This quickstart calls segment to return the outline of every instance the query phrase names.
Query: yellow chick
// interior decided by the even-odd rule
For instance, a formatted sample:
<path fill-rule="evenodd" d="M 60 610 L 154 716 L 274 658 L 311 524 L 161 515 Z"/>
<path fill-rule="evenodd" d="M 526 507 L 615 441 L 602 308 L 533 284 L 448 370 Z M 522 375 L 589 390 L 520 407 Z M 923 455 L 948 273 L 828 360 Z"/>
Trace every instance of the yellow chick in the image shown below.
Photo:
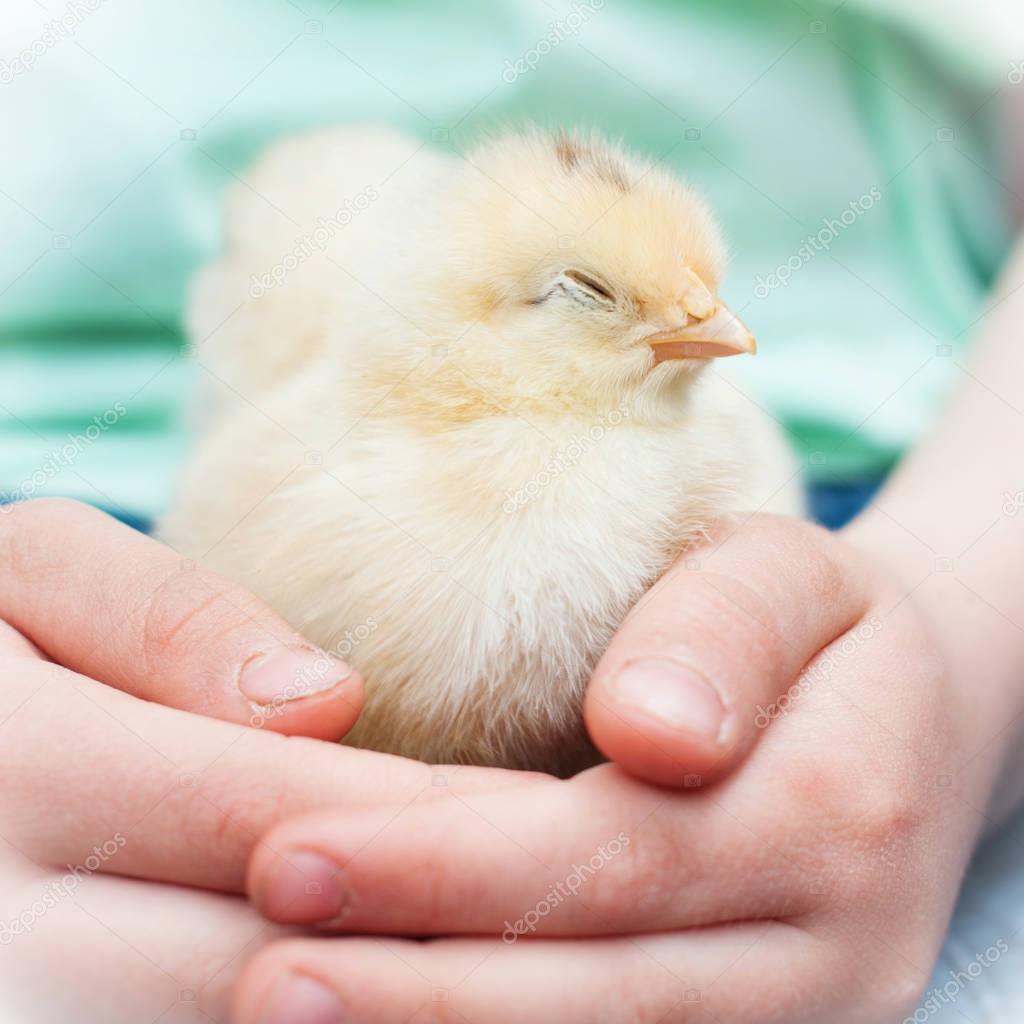
<path fill-rule="evenodd" d="M 204 380 L 201 435 L 160 533 L 171 545 L 252 589 L 319 645 L 349 658 L 367 680 L 367 707 L 345 742 L 435 762 L 471 763 L 571 773 L 596 759 L 580 718 L 588 675 L 629 608 L 684 549 L 721 516 L 761 506 L 794 514 L 792 458 L 773 423 L 707 367 L 716 357 L 754 352 L 754 338 L 717 296 L 726 254 L 706 203 L 672 174 L 599 139 L 530 132 L 490 140 L 464 157 L 437 152 L 388 130 L 350 126 L 287 141 L 266 155 L 229 199 L 224 256 L 203 274 L 194 293 L 189 323 Z"/>

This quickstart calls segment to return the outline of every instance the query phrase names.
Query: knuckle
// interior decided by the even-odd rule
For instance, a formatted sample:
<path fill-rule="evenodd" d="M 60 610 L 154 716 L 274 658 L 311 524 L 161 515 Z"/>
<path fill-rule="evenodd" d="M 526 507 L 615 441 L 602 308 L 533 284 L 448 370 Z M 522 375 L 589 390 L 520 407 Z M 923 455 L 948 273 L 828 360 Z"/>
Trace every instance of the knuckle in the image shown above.
<path fill-rule="evenodd" d="M 857 772 L 845 785 L 843 802 L 845 809 L 841 806 L 835 809 L 842 818 L 835 823 L 838 832 L 843 833 L 858 847 L 875 855 L 906 841 L 913 832 L 920 815 L 918 800 L 913 799 L 903 779 L 896 780 L 870 772 Z"/>
<path fill-rule="evenodd" d="M 849 828 L 856 844 L 864 849 L 877 855 L 887 851 L 894 852 L 901 847 L 906 847 L 923 819 L 919 801 L 912 798 L 903 781 L 893 786 L 874 780 L 869 783 L 861 783 L 851 817 Z"/>
<path fill-rule="evenodd" d="M 905 766 L 880 771 L 867 765 L 836 762 L 820 754 L 802 758 L 791 766 L 786 785 L 788 806 L 799 806 L 801 819 L 814 824 L 804 841 L 810 874 L 822 888 L 820 895 L 831 893 L 839 900 L 866 900 L 868 905 L 875 905 L 880 888 L 901 883 L 901 875 L 926 823 L 926 811 L 919 797 L 921 790 L 906 774 L 921 770 L 907 759 Z"/>
<path fill-rule="evenodd" d="M 479 898 L 478 890 L 460 873 L 453 872 L 449 853 L 445 852 L 444 835 L 436 835 L 428 850 L 416 858 L 416 885 L 407 889 L 403 894 L 406 912 L 410 918 L 422 923 L 424 930 L 429 930 L 433 923 L 451 916 L 454 909 L 464 905 L 467 901 Z M 355 880 L 354 887 L 368 884 L 374 873 L 373 861 L 362 855 L 363 849 L 352 849 L 346 866 Z M 430 822 L 421 818 L 421 836 L 428 834 Z M 371 838 L 366 850 L 372 859 L 373 842 Z"/>
<path fill-rule="evenodd" d="M 631 836 L 611 825 L 606 829 L 607 837 L 581 863 L 573 865 L 576 873 L 584 877 L 600 875 L 599 881 L 586 890 L 585 902 L 591 910 L 601 916 L 617 917 L 626 905 L 652 915 L 655 924 L 660 913 L 670 922 L 679 889 L 683 886 L 694 887 L 702 883 L 705 871 L 692 842 L 687 842 L 678 824 L 657 813 L 652 813 Z"/>
<path fill-rule="evenodd" d="M 704 609 L 705 617 L 702 621 L 730 624 L 731 628 L 722 630 L 716 643 L 720 648 L 724 664 L 730 661 L 729 655 L 738 642 L 742 642 L 750 657 L 760 664 L 775 665 L 787 655 L 786 625 L 781 621 L 777 603 L 773 599 L 771 590 L 763 591 L 757 581 L 740 579 L 732 574 L 705 574 L 704 582 L 708 591 Z M 698 642 L 707 649 L 712 642 L 707 629 L 702 629 Z"/>
<path fill-rule="evenodd" d="M 827 778 L 818 778 L 797 788 L 806 793 L 810 787 L 823 791 L 808 797 L 804 807 L 833 847 L 848 855 L 856 849 L 865 855 L 877 857 L 887 852 L 895 853 L 899 847 L 908 845 L 917 833 L 929 808 L 922 806 L 922 790 L 895 773 L 873 774 L 866 770 L 847 770 Z"/>
<path fill-rule="evenodd" d="M 214 836 L 219 846 L 232 851 L 231 861 L 244 864 L 252 845 L 253 837 L 261 835 L 273 824 L 302 809 L 286 765 L 303 765 L 305 756 L 311 755 L 315 741 L 281 736 L 273 733 L 247 733 L 244 740 L 236 743 L 212 765 L 198 772 L 182 771 L 178 777 L 179 788 L 171 802 L 171 808 L 184 835 Z M 270 769 L 277 765 L 279 770 L 266 770 L 261 773 L 261 784 L 256 790 L 246 781 L 251 778 L 253 762 Z"/>
<path fill-rule="evenodd" d="M 772 567 L 772 575 L 758 577 L 759 588 L 774 594 L 779 585 L 790 586 L 798 580 L 801 593 L 820 603 L 845 603 L 850 587 L 850 560 L 843 545 L 827 530 L 812 522 L 771 517 L 757 517 L 743 527 L 751 546 L 775 556 L 764 564 Z M 736 568 L 738 574 L 752 572 L 741 563 Z M 780 575 L 778 567 L 784 569 Z"/>
<path fill-rule="evenodd" d="M 799 580 L 801 591 L 819 604 L 838 606 L 845 603 L 850 589 L 849 567 L 833 534 L 813 522 L 795 521 L 786 525 L 785 531 L 777 540 L 781 564 L 788 567 L 787 577 Z"/>
<path fill-rule="evenodd" d="M 143 603 L 141 611 L 141 642 L 146 665 L 152 668 L 162 660 L 182 657 L 213 641 L 224 638 L 248 620 L 244 611 L 245 597 L 236 587 L 186 562 L 177 563 L 159 568 L 155 585 Z M 143 585 L 153 585 L 152 578 Z"/>
<path fill-rule="evenodd" d="M 917 819 L 916 801 L 912 797 L 913 786 L 907 784 L 905 774 L 909 767 L 889 765 L 879 772 L 871 765 L 830 756 L 826 751 L 793 755 L 787 783 L 791 800 L 801 807 L 811 820 L 832 838 L 852 835 L 860 842 L 870 845 L 902 832 Z"/>
<path fill-rule="evenodd" d="M 806 584 L 810 592 L 822 603 L 839 604 L 849 588 L 849 572 L 838 556 L 838 550 L 832 536 L 820 526 L 809 524 L 800 524 L 797 533 L 806 544 L 806 549 L 810 554 L 804 567 Z"/>

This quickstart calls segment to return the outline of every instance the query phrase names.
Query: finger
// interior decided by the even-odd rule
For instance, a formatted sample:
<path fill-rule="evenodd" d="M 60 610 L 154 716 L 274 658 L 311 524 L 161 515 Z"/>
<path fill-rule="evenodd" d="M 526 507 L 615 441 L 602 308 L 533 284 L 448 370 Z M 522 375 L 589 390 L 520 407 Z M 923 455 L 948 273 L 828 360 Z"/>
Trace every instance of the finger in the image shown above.
<path fill-rule="evenodd" d="M 70 865 L 234 892 L 243 891 L 246 865 L 259 836 L 286 818 L 315 809 L 382 804 L 406 805 L 482 788 L 538 783 L 536 777 L 490 769 L 438 768 L 396 757 L 305 738 L 286 737 L 147 703 L 51 664 L 9 658 L 0 660 L 0 819 L 0 839 L 40 864 Z"/>
<path fill-rule="evenodd" d="M 66 869 L 46 872 L 24 864 L 13 864 L 0 852 L 0 946 L 3 950 L 4 982 L 0 1005 L 0 1019 L 54 1024 L 61 1021 L 89 1024 L 159 1021 L 163 1024 L 204 1024 L 227 1020 L 231 989 L 245 956 L 287 931 L 268 927 L 245 901 L 199 890 L 100 875 L 70 874 Z M 54 984 L 55 965 L 59 965 L 59 984 Z"/>
<path fill-rule="evenodd" d="M 44 660 L 42 653 L 35 645 L 7 623 L 0 619 L 0 656 L 8 656 L 24 658 L 32 660 Z"/>
<path fill-rule="evenodd" d="M 284 733 L 336 739 L 344 735 L 354 723 L 362 707 L 362 680 L 346 663 L 317 650 L 256 597 L 89 506 L 61 500 L 37 500 L 14 506 L 0 518 L 0 616 L 61 664 L 147 700 Z"/>
<path fill-rule="evenodd" d="M 563 942 L 536 940 L 507 945 L 496 939 L 447 939 L 428 942 L 358 939 L 291 939 L 273 943 L 249 962 L 236 987 L 232 1020 L 240 1024 L 290 1024 L 294 1022 L 400 1024 L 423 1021 L 486 1021 L 490 1024 L 589 1024 L 594 1021 L 683 1022 L 731 1021 L 735 1024 L 784 1020 L 792 1024 L 820 1019 L 805 998 L 807 986 L 827 969 L 829 953 L 800 931 L 771 921 L 703 931 L 698 935 L 665 935 Z M 844 994 L 831 992 L 837 1006 Z"/>
<path fill-rule="evenodd" d="M 456 796 L 424 805 L 333 810 L 286 822 L 265 836 L 254 853 L 248 880 L 249 896 L 269 919 L 287 924 L 322 924 L 340 930 L 395 934 L 599 934 L 649 931 L 756 917 L 791 915 L 803 910 L 800 865 L 779 850 L 781 841 L 800 839 L 782 831 L 789 811 L 782 798 L 765 808 L 764 789 L 721 806 L 712 792 L 681 800 L 632 779 L 608 764 L 569 782 L 538 788 Z"/>
<path fill-rule="evenodd" d="M 837 560 L 841 547 L 817 527 L 775 517 L 758 517 L 690 553 L 670 569 L 632 611 L 596 667 L 584 703 L 589 734 L 604 754 L 634 775 L 665 786 L 693 786 L 721 776 L 740 763 L 769 719 L 768 709 L 790 687 L 808 662 L 824 647 L 857 623 L 867 613 L 869 592 L 861 571 Z"/>

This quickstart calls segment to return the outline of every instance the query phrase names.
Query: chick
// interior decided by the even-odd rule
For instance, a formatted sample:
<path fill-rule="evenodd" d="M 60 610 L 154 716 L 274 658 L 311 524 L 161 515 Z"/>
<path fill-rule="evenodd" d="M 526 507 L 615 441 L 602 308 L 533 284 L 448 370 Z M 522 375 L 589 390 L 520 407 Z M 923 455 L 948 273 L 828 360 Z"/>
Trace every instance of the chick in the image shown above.
<path fill-rule="evenodd" d="M 465 157 L 432 152 L 390 131 L 352 126 L 289 141 L 270 151 L 229 199 L 224 256 L 201 276 L 190 311 L 191 333 L 206 380 L 203 429 L 160 533 L 171 545 L 252 589 L 321 647 L 345 654 L 367 680 L 367 705 L 347 743 L 439 763 L 469 763 L 572 773 L 596 759 L 580 717 L 587 677 L 627 611 L 679 554 L 721 516 L 760 506 L 796 513 L 789 490 L 774 492 L 793 475 L 792 459 L 774 424 L 707 367 L 716 357 L 754 352 L 754 339 L 717 296 L 726 255 L 719 230 L 703 200 L 671 174 L 598 139 L 530 132 L 489 140 Z"/>

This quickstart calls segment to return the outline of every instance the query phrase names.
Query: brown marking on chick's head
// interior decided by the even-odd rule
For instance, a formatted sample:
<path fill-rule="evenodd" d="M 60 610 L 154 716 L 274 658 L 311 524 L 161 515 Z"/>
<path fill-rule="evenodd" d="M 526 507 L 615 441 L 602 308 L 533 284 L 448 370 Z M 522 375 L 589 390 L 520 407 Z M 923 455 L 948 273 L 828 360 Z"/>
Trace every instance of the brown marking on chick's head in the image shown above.
<path fill-rule="evenodd" d="M 438 337 L 461 340 L 452 354 L 484 392 L 483 398 L 463 381 L 415 375 L 418 398 L 409 393 L 413 379 L 391 394 L 403 394 L 407 407 L 433 416 L 431 429 L 456 427 L 513 409 L 539 415 L 588 412 L 590 404 L 627 391 L 650 368 L 648 347 L 637 340 L 687 325 L 695 275 L 711 295 L 716 296 L 726 255 L 718 227 L 704 200 L 669 169 L 588 134 L 533 131 L 489 141 L 475 149 L 447 192 L 446 239 L 452 258 L 430 264 L 445 302 L 430 306 L 452 322 L 438 325 Z M 562 301 L 582 288 L 594 301 Z"/>
<path fill-rule="evenodd" d="M 624 168 L 616 159 L 612 150 L 600 143 L 584 142 L 567 134 L 564 130 L 560 130 L 554 140 L 555 153 L 562 167 L 568 172 L 578 172 L 589 174 L 618 188 L 625 192 L 629 190 L 630 184 Z"/>
<path fill-rule="evenodd" d="M 564 130 L 560 130 L 555 139 L 555 152 L 562 166 L 568 171 L 572 171 L 579 164 L 580 150 L 578 143 L 567 134 Z"/>

